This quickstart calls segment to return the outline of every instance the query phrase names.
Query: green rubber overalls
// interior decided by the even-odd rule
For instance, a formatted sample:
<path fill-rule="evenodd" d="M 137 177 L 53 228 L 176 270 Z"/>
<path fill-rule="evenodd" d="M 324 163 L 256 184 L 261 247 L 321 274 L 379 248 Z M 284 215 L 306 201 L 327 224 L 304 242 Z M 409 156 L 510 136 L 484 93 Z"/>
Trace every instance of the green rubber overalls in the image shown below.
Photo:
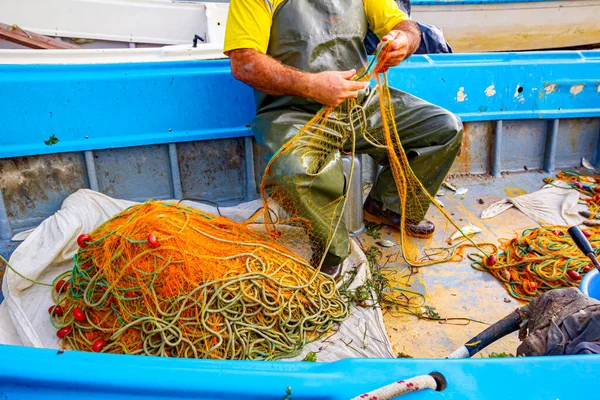
<path fill-rule="evenodd" d="M 306 72 L 359 69 L 367 62 L 363 41 L 368 30 L 368 25 L 362 0 L 286 0 L 274 12 L 267 54 L 285 64 Z M 431 195 L 435 195 L 458 153 L 462 138 L 462 125 L 458 118 L 447 111 L 404 92 L 390 88 L 394 106 L 397 129 L 412 169 Z M 333 208 L 328 216 L 327 206 L 345 193 L 345 179 L 340 151 L 330 155 L 318 171 L 308 171 L 307 153 L 301 151 L 311 138 L 295 142 L 298 151 L 290 151 L 279 156 L 272 165 L 266 188 L 276 185 L 290 193 L 298 214 L 311 222 L 311 228 L 314 238 L 323 238 L 329 227 L 327 222 L 342 216 Z M 258 142 L 274 154 L 308 122 L 322 106 L 312 100 L 298 97 L 272 96 L 256 91 L 257 113 L 252 125 L 252 130 Z M 399 196 L 388 162 L 386 150 L 373 146 L 359 134 L 356 138 L 355 152 L 370 155 L 382 167 L 370 195 L 396 213 L 400 211 Z M 332 239 L 324 262 L 330 265 L 340 264 L 349 254 L 349 234 L 342 220 Z M 341 128 L 349 130 L 352 122 L 354 127 L 360 126 L 365 120 L 350 121 L 348 115 L 331 119 L 332 129 L 324 136 L 346 151 L 350 145 L 339 132 Z M 358 101 L 366 110 L 379 102 L 377 91 L 371 88 L 360 94 Z M 382 121 L 379 112 L 367 114 L 367 126 L 378 132 Z M 413 216 L 412 219 L 422 219 L 425 215 Z"/>

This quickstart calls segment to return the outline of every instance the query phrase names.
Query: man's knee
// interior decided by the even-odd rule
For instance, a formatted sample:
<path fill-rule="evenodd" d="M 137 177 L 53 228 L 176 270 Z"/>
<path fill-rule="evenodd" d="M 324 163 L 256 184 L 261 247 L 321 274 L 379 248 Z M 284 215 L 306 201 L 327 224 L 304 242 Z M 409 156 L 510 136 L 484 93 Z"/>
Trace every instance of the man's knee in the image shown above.
<path fill-rule="evenodd" d="M 457 150 L 461 147 L 463 132 L 464 128 L 462 122 L 459 117 L 452 113 L 448 111 L 446 111 L 440 121 L 441 128 L 444 133 L 445 141 L 449 146 L 458 148 Z"/>
<path fill-rule="evenodd" d="M 324 260 L 324 264 L 329 265 L 338 265 L 344 262 L 345 259 L 350 255 L 351 251 L 350 240 L 349 235 L 346 229 L 342 229 L 343 232 L 337 234 L 332 238 L 330 239 L 332 242 L 326 255 Z"/>

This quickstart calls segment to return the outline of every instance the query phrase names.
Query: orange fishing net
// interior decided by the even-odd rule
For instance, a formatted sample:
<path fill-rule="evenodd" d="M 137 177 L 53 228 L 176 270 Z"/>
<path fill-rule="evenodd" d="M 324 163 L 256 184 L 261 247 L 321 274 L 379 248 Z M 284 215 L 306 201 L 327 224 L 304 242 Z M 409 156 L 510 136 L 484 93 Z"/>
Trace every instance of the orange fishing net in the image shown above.
<path fill-rule="evenodd" d="M 334 281 L 325 275 L 316 273 L 305 261 L 264 231 L 246 223 L 238 223 L 191 208 L 169 202 L 149 202 L 127 209 L 79 240 L 83 247 L 75 256 L 75 268 L 56 278 L 53 294 L 55 305 L 49 310 L 64 347 L 80 350 L 181 357 L 232 359 L 274 359 L 295 354 L 309 341 L 316 339 L 348 316 L 347 305 L 337 292 Z"/>
<path fill-rule="evenodd" d="M 596 218 L 600 213 L 600 176 L 596 175 L 588 175 L 572 170 L 566 170 L 558 173 L 555 177 L 559 180 L 567 183 L 569 187 L 581 193 L 584 197 L 580 198 L 579 203 L 587 205 L 590 213 L 589 218 Z M 556 179 L 550 178 L 545 178 L 543 182 L 551 184 Z"/>
<path fill-rule="evenodd" d="M 501 239 L 500 251 L 493 258 L 494 262 L 474 257 L 472 265 L 475 269 L 489 272 L 501 282 L 513 297 L 523 301 L 530 301 L 549 290 L 567 287 L 578 287 L 583 277 L 594 268 L 588 257 L 579 250 L 568 233 L 569 226 L 550 225 L 543 223 L 541 227 L 526 228 L 520 236 L 510 239 Z M 551 184 L 557 179 L 567 183 L 570 189 L 575 190 L 586 196 L 578 202 L 589 207 L 589 217 L 594 221 L 600 210 L 600 176 L 584 175 L 574 170 L 566 170 L 557 174 L 556 178 L 545 178 L 544 183 Z M 582 231 L 595 250 L 600 244 L 600 228 L 593 221 L 591 226 Z"/>
<path fill-rule="evenodd" d="M 568 226 L 546 226 L 542 227 L 525 229 L 520 236 L 512 239 L 501 239 L 500 251 L 497 256 L 491 257 L 495 262 L 474 258 L 472 266 L 476 269 L 489 272 L 500 281 L 514 298 L 524 301 L 530 301 L 549 290 L 567 287 L 577 287 L 581 282 L 582 277 L 593 269 L 590 259 L 580 251 L 568 233 Z M 600 227 L 592 227 L 582 231 L 588 238 L 594 248 L 598 248 L 600 241 Z"/>

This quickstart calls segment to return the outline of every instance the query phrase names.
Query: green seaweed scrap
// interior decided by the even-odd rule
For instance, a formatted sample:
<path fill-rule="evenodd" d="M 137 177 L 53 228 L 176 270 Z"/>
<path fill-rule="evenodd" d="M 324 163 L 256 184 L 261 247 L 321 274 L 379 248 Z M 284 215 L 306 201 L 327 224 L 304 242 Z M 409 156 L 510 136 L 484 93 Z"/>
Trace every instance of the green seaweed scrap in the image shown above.
<path fill-rule="evenodd" d="M 44 142 L 46 146 L 51 146 L 58 143 L 59 141 L 59 139 L 54 135 L 56 134 L 52 134 L 49 138 L 49 139 Z"/>

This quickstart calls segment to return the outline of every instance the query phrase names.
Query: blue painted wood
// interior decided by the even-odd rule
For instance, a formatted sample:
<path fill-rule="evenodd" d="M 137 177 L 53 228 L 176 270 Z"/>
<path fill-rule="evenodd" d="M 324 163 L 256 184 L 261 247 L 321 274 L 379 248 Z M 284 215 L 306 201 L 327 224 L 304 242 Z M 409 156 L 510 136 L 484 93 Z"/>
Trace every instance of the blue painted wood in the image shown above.
<path fill-rule="evenodd" d="M 95 151 L 95 162 L 98 179 L 98 191 L 113 197 L 136 201 L 144 201 L 150 198 L 155 199 L 173 199 L 173 183 L 171 171 L 171 162 L 168 145 L 155 145 L 153 146 L 141 146 L 128 148 L 112 149 Z"/>
<path fill-rule="evenodd" d="M 559 122 L 558 118 L 550 121 L 551 127 L 547 130 L 546 139 L 546 146 L 545 150 L 543 168 L 545 172 L 552 173 L 554 172 L 555 165 L 556 151 L 558 138 Z"/>
<path fill-rule="evenodd" d="M 502 140 L 502 145 L 500 150 L 501 166 L 501 171 L 521 171 L 529 169 L 538 169 L 543 167 L 545 150 L 548 137 L 547 132 L 548 126 L 548 122 L 544 120 L 526 120 L 522 121 L 508 120 L 503 121 Z"/>
<path fill-rule="evenodd" d="M 491 174 L 495 177 L 501 177 L 502 168 L 501 155 L 502 144 L 503 124 L 503 120 L 497 120 L 495 126 L 493 140 L 492 153 Z"/>
<path fill-rule="evenodd" d="M 577 400 L 594 398 L 597 388 L 596 380 L 581 378 L 593 375 L 600 366 L 600 355 L 577 356 L 450 360 L 438 359 L 348 359 L 332 363 L 235 361 L 219 361 L 130 356 L 68 351 L 62 354 L 52 350 L 5 346 L 0 346 L 0 393 L 10 400 L 31 399 L 63 399 L 67 397 L 102 400 L 139 398 L 148 399 L 284 399 L 287 387 L 291 388 L 290 400 L 319 399 L 348 399 L 367 391 L 406 378 L 438 371 L 446 377 L 449 385 L 444 392 L 424 391 L 410 394 L 407 398 L 416 399 L 478 400 L 541 399 Z"/>
<path fill-rule="evenodd" d="M 596 118 L 587 118 L 585 119 L 564 119 L 560 121 L 558 131 L 558 137 L 556 150 L 555 163 L 554 167 L 558 169 L 567 168 L 580 165 L 583 156 L 588 160 L 593 163 L 595 159 L 596 147 L 599 142 L 600 132 L 600 119 Z"/>
<path fill-rule="evenodd" d="M 99 189 L 99 185 L 98 180 L 93 151 L 88 150 L 84 152 L 85 161 L 87 172 L 89 186 L 91 190 L 98 191 Z"/>
<path fill-rule="evenodd" d="M 555 52 L 504 53 L 482 54 L 455 54 L 412 57 L 399 68 L 390 69 L 389 80 L 392 85 L 450 110 L 460 116 L 463 121 L 570 118 L 600 116 L 600 51 L 572 52 Z"/>
<path fill-rule="evenodd" d="M 2 134 L 0 138 L 0 158 L 27 155 L 88 150 L 247 136 L 250 132 L 245 126 L 251 122 L 254 112 L 252 90 L 231 76 L 228 61 L 211 61 L 94 65 L 0 65 L 0 107 L 3 113 Z M 59 139 L 56 144 L 48 145 L 44 143 L 52 135 Z"/>
<path fill-rule="evenodd" d="M 185 61 L 158 63 L 97 65 L 0 65 L 0 92 L 8 94 L 0 97 L 0 108 L 3 112 L 0 158 L 54 153 L 249 136 L 247 125 L 252 121 L 254 109 L 252 89 L 231 77 L 227 60 L 211 61 Z M 399 67 L 390 70 L 389 77 L 391 85 L 449 109 L 466 121 L 592 117 L 600 116 L 600 51 L 581 52 L 542 52 L 413 56 Z M 44 144 L 53 134 L 59 141 L 52 145 Z"/>

